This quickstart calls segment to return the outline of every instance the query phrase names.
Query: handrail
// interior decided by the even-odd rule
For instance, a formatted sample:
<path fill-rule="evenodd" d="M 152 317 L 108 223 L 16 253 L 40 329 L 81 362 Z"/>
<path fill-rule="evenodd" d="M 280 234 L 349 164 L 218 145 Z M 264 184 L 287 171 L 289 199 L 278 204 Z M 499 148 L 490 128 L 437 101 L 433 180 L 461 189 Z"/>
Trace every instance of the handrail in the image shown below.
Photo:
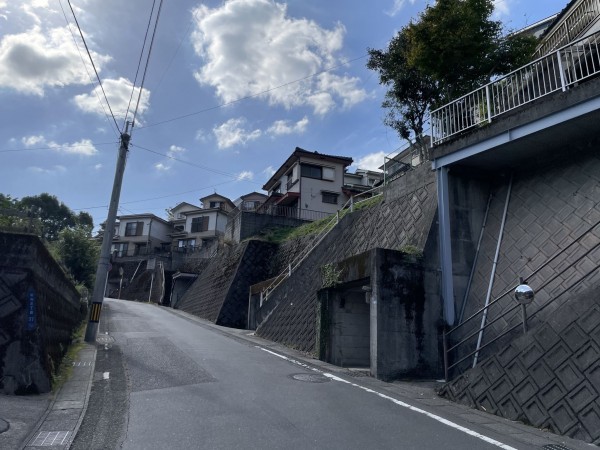
<path fill-rule="evenodd" d="M 432 111 L 431 116 L 432 138 L 431 145 L 434 146 L 471 128 L 491 122 L 495 118 L 524 105 L 560 90 L 565 91 L 568 87 L 600 73 L 600 51 L 599 47 L 600 31 L 572 42 L 513 71 Z"/>
<path fill-rule="evenodd" d="M 266 287 L 263 291 L 263 298 L 266 303 L 268 296 L 290 276 L 295 269 L 299 267 L 310 254 L 322 241 L 333 228 L 339 223 L 340 218 L 340 212 L 349 209 L 352 213 L 355 206 L 369 199 L 383 194 L 384 185 L 382 185 L 350 197 L 338 211 L 327 223 L 320 232 L 314 237 L 312 241 L 298 257 L 293 260 L 283 272 L 273 278 L 273 282 Z M 366 196 L 366 194 L 370 194 L 377 193 L 357 202 L 353 201 L 355 197 Z"/>
<path fill-rule="evenodd" d="M 468 342 L 468 341 L 479 333 L 479 328 L 467 335 L 450 347 L 447 344 L 449 336 L 465 326 L 469 322 L 473 319 L 480 316 L 484 311 L 489 309 L 500 300 L 513 292 L 517 285 L 514 285 L 500 294 L 486 306 L 479 309 L 461 323 L 449 330 L 443 333 L 444 347 L 444 355 L 445 375 L 448 380 L 449 370 L 457 366 L 478 352 L 477 349 L 469 353 L 451 364 L 448 363 L 450 353 Z M 525 284 L 542 270 L 580 241 L 600 225 L 600 221 L 598 221 L 583 232 L 574 240 L 564 248 L 559 250 L 551 257 L 526 277 L 522 280 Z M 574 266 L 598 248 L 600 247 L 600 242 L 598 242 L 574 260 L 565 268 L 561 272 L 557 272 L 548 279 L 543 281 L 535 290 L 539 291 L 544 288 L 557 279 L 567 270 Z M 568 288 L 555 297 L 547 301 L 531 314 L 529 315 L 529 319 L 533 318 L 541 311 L 575 285 L 585 279 L 592 273 L 600 268 L 599 265 L 587 273 Z M 499 320 L 511 313 L 520 306 L 516 304 L 501 312 L 497 317 L 487 323 L 484 328 L 488 328 Z M 480 346 L 479 351 L 480 351 L 521 325 L 520 322 L 501 333 L 490 341 L 485 344 Z"/>

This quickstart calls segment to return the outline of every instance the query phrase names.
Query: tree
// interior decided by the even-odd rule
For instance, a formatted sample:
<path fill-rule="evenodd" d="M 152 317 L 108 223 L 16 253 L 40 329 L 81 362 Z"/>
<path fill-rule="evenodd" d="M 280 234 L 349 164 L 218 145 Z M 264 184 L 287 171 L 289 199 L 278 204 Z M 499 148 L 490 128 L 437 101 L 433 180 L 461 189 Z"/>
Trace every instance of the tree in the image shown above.
<path fill-rule="evenodd" d="M 401 138 L 408 140 L 413 136 L 420 142 L 423 132 L 426 114 L 430 105 L 438 100 L 439 94 L 437 84 L 433 78 L 418 68 L 409 64 L 407 60 L 408 44 L 406 34 L 401 32 L 391 41 L 386 52 L 380 50 L 368 49 L 370 58 L 367 64 L 368 69 L 379 71 L 380 83 L 389 87 L 382 105 L 388 112 L 384 120 L 385 124 L 396 130 Z"/>
<path fill-rule="evenodd" d="M 389 87 L 382 106 L 389 111 L 384 122 L 396 130 L 400 136 L 405 139 L 410 136 L 419 140 L 423 132 L 423 126 L 427 111 L 462 95 L 490 81 L 492 77 L 506 73 L 526 63 L 532 56 L 537 41 L 533 36 L 513 34 L 505 38 L 501 22 L 492 20 L 493 0 L 437 0 L 433 6 L 429 6 L 419 15 L 419 20 L 408 24 L 393 38 L 385 51 L 369 49 L 368 68 L 379 72 L 380 83 Z"/>
<path fill-rule="evenodd" d="M 76 281 L 83 284 L 89 289 L 93 288 L 97 263 L 99 255 L 99 243 L 91 238 L 92 227 L 78 225 L 73 228 L 66 228 L 60 231 L 58 239 L 54 244 L 57 254 L 60 259 Z"/>

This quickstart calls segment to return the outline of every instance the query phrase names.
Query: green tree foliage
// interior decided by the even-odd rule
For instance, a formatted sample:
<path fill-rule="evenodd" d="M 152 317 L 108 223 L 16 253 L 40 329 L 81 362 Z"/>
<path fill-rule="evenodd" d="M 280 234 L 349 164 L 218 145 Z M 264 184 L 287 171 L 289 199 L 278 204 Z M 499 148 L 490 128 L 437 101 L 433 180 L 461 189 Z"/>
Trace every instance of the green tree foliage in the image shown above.
<path fill-rule="evenodd" d="M 74 228 L 66 228 L 60 231 L 58 239 L 54 244 L 58 257 L 66 267 L 76 281 L 82 284 L 89 289 L 92 289 L 94 282 L 97 263 L 99 255 L 99 244 L 91 238 L 91 227 L 80 225 Z"/>
<path fill-rule="evenodd" d="M 43 228 L 42 237 L 49 241 L 53 241 L 57 240 L 61 230 L 71 227 L 75 227 L 78 223 L 78 216 L 63 203 L 59 201 L 56 197 L 47 193 L 43 193 L 39 195 L 24 197 L 18 202 L 20 210 L 28 210 L 40 218 Z"/>
<path fill-rule="evenodd" d="M 380 83 L 389 87 L 382 106 L 389 111 L 384 122 L 395 129 L 402 138 L 407 139 L 407 135 L 418 138 L 422 133 L 425 114 L 428 110 L 452 100 L 488 82 L 495 76 L 506 73 L 530 61 L 537 41 L 533 36 L 513 34 L 506 37 L 501 22 L 492 20 L 493 0 L 438 0 L 419 15 L 418 20 L 410 23 L 399 31 L 385 50 L 369 50 L 370 58 L 366 67 L 379 72 Z"/>

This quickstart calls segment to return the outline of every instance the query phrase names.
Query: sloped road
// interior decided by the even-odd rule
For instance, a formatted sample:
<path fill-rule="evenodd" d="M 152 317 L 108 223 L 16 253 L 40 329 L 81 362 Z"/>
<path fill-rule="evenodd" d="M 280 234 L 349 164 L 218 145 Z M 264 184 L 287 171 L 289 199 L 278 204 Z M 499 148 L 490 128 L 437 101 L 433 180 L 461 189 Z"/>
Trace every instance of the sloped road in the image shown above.
<path fill-rule="evenodd" d="M 529 448 L 502 435 L 445 419 L 431 407 L 425 411 L 421 405 L 412 406 L 409 400 L 370 388 L 359 379 L 311 369 L 250 341 L 235 339 L 208 326 L 185 318 L 153 305 L 107 299 L 100 330 L 107 344 L 98 350 L 96 374 L 87 414 L 72 448 L 175 449 L 230 449 L 235 448 L 284 449 L 468 449 Z"/>

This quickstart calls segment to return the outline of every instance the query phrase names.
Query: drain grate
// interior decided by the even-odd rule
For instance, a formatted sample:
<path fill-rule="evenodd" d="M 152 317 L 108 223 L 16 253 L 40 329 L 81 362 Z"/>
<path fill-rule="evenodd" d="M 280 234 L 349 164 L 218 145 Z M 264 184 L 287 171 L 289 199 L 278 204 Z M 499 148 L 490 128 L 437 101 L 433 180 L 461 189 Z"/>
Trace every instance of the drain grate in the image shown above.
<path fill-rule="evenodd" d="M 294 374 L 289 376 L 294 380 L 312 383 L 323 383 L 331 381 L 330 378 L 324 376 L 320 374 L 301 373 L 299 374 Z"/>
<path fill-rule="evenodd" d="M 55 446 L 64 445 L 71 431 L 44 431 L 39 433 L 34 439 L 28 446 Z"/>
<path fill-rule="evenodd" d="M 542 448 L 545 450 L 572 450 L 572 449 L 561 444 L 547 444 L 549 445 L 544 445 Z"/>

